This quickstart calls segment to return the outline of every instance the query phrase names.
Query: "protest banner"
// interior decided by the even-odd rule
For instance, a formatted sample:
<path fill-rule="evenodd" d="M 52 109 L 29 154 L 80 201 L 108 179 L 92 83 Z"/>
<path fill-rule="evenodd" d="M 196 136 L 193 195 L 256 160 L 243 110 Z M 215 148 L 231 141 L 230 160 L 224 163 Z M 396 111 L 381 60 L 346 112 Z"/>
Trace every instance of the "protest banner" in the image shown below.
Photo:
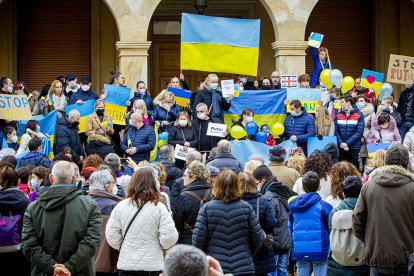
<path fill-rule="evenodd" d="M 113 124 L 122 125 L 126 125 L 125 116 L 127 110 L 126 106 L 126 102 L 130 99 L 130 88 L 119 86 L 104 84 L 104 92 L 105 96 L 104 100 L 105 104 L 105 113 L 109 114 L 112 118 Z"/>
<path fill-rule="evenodd" d="M 308 39 L 308 46 L 315 48 L 320 48 L 320 46 L 322 42 L 324 35 L 313 32 L 312 32 Z"/>
<path fill-rule="evenodd" d="M 296 75 L 282 75 L 281 78 L 281 88 L 297 88 L 298 86 L 297 79 L 298 81 L 298 76 Z"/>
<path fill-rule="evenodd" d="M 306 110 L 309 113 L 315 113 L 317 109 L 320 105 L 319 101 L 321 100 L 321 90 L 319 89 L 297 88 L 287 88 L 287 95 L 286 99 L 288 100 L 286 107 L 287 112 L 290 112 L 290 101 L 295 100 L 300 100 L 302 104 L 302 105 Z"/>
<path fill-rule="evenodd" d="M 27 97 L 26 95 L 22 95 L 0 94 L 0 119 L 21 121 L 19 120 L 28 120 L 32 119 L 32 117 Z"/>
<path fill-rule="evenodd" d="M 175 152 L 175 158 L 178 159 L 185 161 L 186 161 L 187 155 L 195 150 L 194 148 L 189 148 L 185 149 L 184 146 L 177 144 L 176 143 Z"/>
<path fill-rule="evenodd" d="M 227 98 L 228 97 L 232 95 L 234 95 L 235 90 L 234 87 L 234 80 L 232 79 L 228 80 L 222 80 L 221 82 L 221 86 L 223 97 Z"/>
<path fill-rule="evenodd" d="M 318 137 L 309 137 L 307 142 L 307 146 L 308 156 L 309 156 L 316 150 L 318 150 L 323 151 L 326 145 L 330 143 L 333 143 L 337 144 L 337 137 L 335 136 L 324 136 L 321 141 Z"/>
<path fill-rule="evenodd" d="M 188 107 L 188 103 L 190 100 L 192 92 L 189 90 L 187 90 L 179 88 L 168 87 L 167 91 L 172 92 L 173 92 L 175 100 L 177 105 L 184 107 Z"/>
<path fill-rule="evenodd" d="M 377 152 L 379 150 L 383 150 L 387 151 L 391 144 L 391 143 L 388 142 L 388 143 L 381 142 L 377 144 L 367 144 L 367 147 L 368 157 L 373 157 L 376 151 Z"/>
<path fill-rule="evenodd" d="M 388 69 L 387 76 L 387 82 L 390 82 L 400 84 L 410 84 L 414 83 L 414 57 L 398 55 L 391 54 L 390 56 Z"/>
<path fill-rule="evenodd" d="M 361 86 L 367 88 L 373 88 L 376 94 L 377 97 L 381 88 L 384 77 L 384 74 L 379 72 L 372 71 L 365 69 L 363 69 L 361 76 Z"/>
<path fill-rule="evenodd" d="M 87 116 L 93 113 L 94 112 L 94 108 L 95 100 L 90 100 L 83 102 L 83 104 L 76 104 L 76 103 L 65 107 L 65 111 L 67 115 L 71 111 L 69 110 L 75 109 L 79 111 L 80 113 L 79 129 L 79 133 L 81 133 L 85 132 L 86 128 L 86 122 Z"/>
<path fill-rule="evenodd" d="M 208 127 L 206 135 L 208 136 L 225 137 L 224 132 L 227 131 L 227 125 L 225 124 L 211 123 L 211 121 L 208 125 Z"/>

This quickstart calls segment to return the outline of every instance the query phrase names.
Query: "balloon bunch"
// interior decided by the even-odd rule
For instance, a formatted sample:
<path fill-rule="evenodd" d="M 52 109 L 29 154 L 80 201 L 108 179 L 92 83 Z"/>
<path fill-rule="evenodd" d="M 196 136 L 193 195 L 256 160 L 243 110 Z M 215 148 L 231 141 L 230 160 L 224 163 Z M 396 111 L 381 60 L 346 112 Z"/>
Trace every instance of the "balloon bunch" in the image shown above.
<path fill-rule="evenodd" d="M 346 93 L 353 89 L 354 85 L 355 85 L 355 81 L 352 77 L 348 76 L 344 77 L 341 71 L 337 69 L 325 69 L 320 73 L 320 78 L 322 82 L 327 88 L 331 88 L 334 86 L 341 89 L 344 93 Z"/>
<path fill-rule="evenodd" d="M 258 126 L 255 122 L 251 122 L 246 125 L 245 129 L 242 127 L 238 125 L 233 126 L 230 131 L 231 136 L 236 139 L 240 139 L 247 136 L 254 135 L 255 139 L 255 141 L 261 143 L 265 143 L 268 137 L 268 134 L 264 131 L 258 131 Z M 284 131 L 284 127 L 282 123 L 275 123 L 272 128 L 271 130 L 274 136 L 277 137 L 281 135 Z"/>
<path fill-rule="evenodd" d="M 163 132 L 159 134 L 158 135 L 158 141 L 157 146 L 160 148 L 165 145 L 168 144 L 168 132 Z"/>

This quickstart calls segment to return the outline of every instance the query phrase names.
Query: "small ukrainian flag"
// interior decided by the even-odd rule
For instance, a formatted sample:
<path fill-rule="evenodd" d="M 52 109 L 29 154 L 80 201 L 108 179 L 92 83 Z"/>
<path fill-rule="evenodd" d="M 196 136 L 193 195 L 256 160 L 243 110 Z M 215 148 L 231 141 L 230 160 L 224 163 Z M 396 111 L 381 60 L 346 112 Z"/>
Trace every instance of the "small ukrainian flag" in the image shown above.
<path fill-rule="evenodd" d="M 127 144 L 128 148 L 130 148 L 132 143 L 130 138 L 128 134 L 127 137 Z"/>

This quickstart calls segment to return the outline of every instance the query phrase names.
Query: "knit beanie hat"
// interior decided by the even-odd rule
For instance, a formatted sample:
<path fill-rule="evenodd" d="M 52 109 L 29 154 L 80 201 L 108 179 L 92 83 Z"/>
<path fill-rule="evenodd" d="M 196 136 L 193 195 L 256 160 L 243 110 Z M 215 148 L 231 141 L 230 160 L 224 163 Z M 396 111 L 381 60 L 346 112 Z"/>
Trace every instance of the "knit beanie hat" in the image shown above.
<path fill-rule="evenodd" d="M 269 150 L 269 160 L 271 161 L 278 162 L 280 163 L 285 161 L 286 153 L 286 149 L 280 146 L 275 146 L 270 149 Z"/>

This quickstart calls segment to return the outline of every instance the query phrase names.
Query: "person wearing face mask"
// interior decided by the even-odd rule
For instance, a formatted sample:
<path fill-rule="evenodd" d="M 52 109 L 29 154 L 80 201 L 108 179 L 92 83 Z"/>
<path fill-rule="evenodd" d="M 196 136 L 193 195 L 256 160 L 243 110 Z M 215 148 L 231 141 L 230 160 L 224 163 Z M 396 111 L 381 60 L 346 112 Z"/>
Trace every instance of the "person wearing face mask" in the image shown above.
<path fill-rule="evenodd" d="M 383 99 L 382 99 L 381 103 L 378 107 L 377 115 L 378 114 L 380 114 L 385 113 L 390 115 L 394 118 L 397 125 L 398 126 L 400 126 L 402 121 L 402 117 L 396 105 L 394 105 L 393 98 L 390 96 Z"/>
<path fill-rule="evenodd" d="M 4 130 L 4 135 L 6 138 L 5 142 L 6 140 L 7 147 L 12 149 L 16 151 L 17 152 L 19 145 L 17 142 L 18 138 L 16 134 L 16 129 L 15 129 L 12 127 L 6 127 Z M 4 139 L 3 141 L 3 148 L 5 148 Z"/>
<path fill-rule="evenodd" d="M 269 78 L 263 78 L 261 84 L 260 90 L 271 90 L 272 88 L 271 86 L 271 82 Z"/>
<path fill-rule="evenodd" d="M 28 149 L 28 145 L 30 141 L 33 137 L 38 137 L 43 139 L 44 135 L 41 131 L 40 127 L 37 121 L 35 120 L 29 120 L 26 124 L 25 133 L 21 136 L 20 143 L 19 147 L 16 153 L 16 155 L 20 155 Z"/>
<path fill-rule="evenodd" d="M 194 104 L 196 107 L 200 103 L 205 103 L 208 108 L 208 112 L 209 116 L 219 119 L 223 124 L 224 120 L 224 116 L 223 111 L 227 111 L 230 109 L 231 103 L 233 96 L 229 96 L 227 100 L 223 97 L 220 87 L 219 89 L 219 80 L 217 74 L 209 74 L 203 84 L 201 85 L 202 89 L 196 97 Z"/>
<path fill-rule="evenodd" d="M 30 171 L 30 178 L 28 182 L 29 186 L 30 193 L 29 196 L 29 202 L 31 202 L 35 201 L 37 196 L 37 192 L 39 191 L 40 187 L 44 186 L 44 183 L 47 176 L 48 176 L 49 170 L 44 167 L 40 166 L 37 166 Z"/>
<path fill-rule="evenodd" d="M 91 81 L 89 76 L 83 76 L 81 80 L 81 85 L 77 92 L 72 94 L 70 97 L 68 105 L 71 105 L 76 103 L 79 104 L 83 104 L 84 101 L 91 100 L 96 100 L 98 99 L 98 95 L 92 91 L 91 86 Z"/>
<path fill-rule="evenodd" d="M 79 90 L 80 86 L 77 82 L 78 79 L 77 78 L 76 74 L 73 72 L 68 72 L 65 79 L 65 83 L 66 85 L 64 90 L 63 91 L 64 95 L 69 99 L 71 98 L 72 94 L 76 93 Z"/>
<path fill-rule="evenodd" d="M 240 126 L 244 129 L 245 129 L 247 124 L 251 122 L 253 122 L 254 113 L 252 109 L 248 108 L 247 108 L 243 110 L 238 121 L 233 121 L 233 123 L 232 127 L 236 125 Z M 250 135 L 248 135 L 237 140 L 243 140 L 247 139 L 255 141 L 255 133 L 254 133 Z"/>
<path fill-rule="evenodd" d="M 4 95 L 11 94 L 13 91 L 14 86 L 12 80 L 6 76 L 1 78 L 0 79 L 0 94 L 6 94 Z M 0 119 L 0 140 L 4 138 L 5 138 L 3 134 L 5 128 L 9 126 L 13 127 L 17 130 L 17 121 L 10 120 Z"/>
<path fill-rule="evenodd" d="M 182 110 L 180 106 L 175 103 L 174 94 L 171 92 L 166 92 L 160 104 L 156 106 L 153 115 L 153 119 L 159 127 L 159 133 L 164 132 L 169 130 L 173 125 L 178 115 Z"/>
<path fill-rule="evenodd" d="M 144 123 L 149 126 L 152 126 L 154 122 L 153 121 L 151 114 L 148 113 L 147 107 L 145 101 L 141 99 L 134 101 L 133 107 L 132 107 L 130 112 L 126 115 L 127 122 L 128 122 L 129 121 L 130 117 L 133 113 L 138 113 L 142 115 Z M 127 123 L 127 125 L 126 130 L 129 126 L 129 124 Z"/>
<path fill-rule="evenodd" d="M 297 146 L 302 148 L 306 156 L 307 150 L 307 141 L 309 137 L 315 136 L 315 125 L 314 120 L 307 112 L 299 100 L 294 100 L 290 102 L 290 115 L 287 116 L 284 122 L 285 134 L 286 138 L 292 141 L 297 143 Z"/>
<path fill-rule="evenodd" d="M 400 95 L 398 106 L 398 111 L 401 115 L 402 119 L 402 121 L 399 127 L 402 138 L 402 140 L 413 125 L 414 127 L 414 83 L 411 83 L 406 85 L 406 90 L 402 91 Z"/>
<path fill-rule="evenodd" d="M 146 106 L 146 110 L 151 114 L 153 113 L 154 109 L 153 105 L 153 101 L 151 97 L 148 93 L 147 90 L 146 85 L 143 81 L 139 81 L 136 86 L 137 90 L 134 93 L 134 97 L 131 98 L 127 103 L 127 112 L 130 112 L 133 108 L 134 110 L 134 105 L 135 101 L 139 100 L 143 100 Z"/>
<path fill-rule="evenodd" d="M 341 109 L 334 119 L 335 127 L 335 135 L 337 138 L 339 149 L 339 161 L 347 161 L 353 164 L 357 168 L 359 168 L 359 154 L 361 146 L 361 138 L 364 132 L 364 116 L 358 108 L 352 105 L 352 97 L 349 93 L 341 98 Z"/>
<path fill-rule="evenodd" d="M 370 129 L 372 119 L 375 115 L 374 107 L 364 95 L 365 94 L 360 94 L 357 98 L 356 107 L 361 111 L 364 116 L 364 130 L 363 135 L 361 138 L 361 146 L 360 155 L 362 162 L 362 167 L 364 167 L 367 159 L 368 157 L 368 153 L 366 145 L 366 141 L 365 136 L 366 138 L 368 134 Z"/>
<path fill-rule="evenodd" d="M 62 93 L 63 89 L 63 85 L 60 80 L 54 80 L 51 85 L 49 91 L 47 98 L 45 100 L 45 109 L 46 109 L 45 113 L 48 113 L 54 110 L 58 110 L 58 116 L 60 117 L 65 114 L 65 108 L 67 105 L 67 101 L 66 96 Z"/>
<path fill-rule="evenodd" d="M 239 82 L 240 86 L 240 91 L 245 90 L 257 90 L 257 89 L 254 85 L 254 81 L 249 81 L 247 76 L 243 75 L 241 75 L 235 83 Z"/>
<path fill-rule="evenodd" d="M 178 114 L 176 121 L 176 124 L 169 129 L 168 134 L 169 132 L 168 139 L 168 144 L 173 145 L 171 146 L 181 145 L 187 148 L 196 148 L 199 142 L 199 138 L 196 129 L 191 125 L 190 117 L 188 113 L 183 111 Z M 185 161 L 181 160 L 175 160 L 175 166 L 181 169 L 184 167 Z"/>
<path fill-rule="evenodd" d="M 56 144 L 54 153 L 56 154 L 60 152 L 63 148 L 67 146 L 71 148 L 71 152 L 73 161 L 78 164 L 81 164 L 84 158 L 84 154 L 79 134 L 78 135 L 79 129 L 78 129 L 80 117 L 80 113 L 77 109 L 72 109 L 67 116 L 63 116 L 57 120 L 57 123 L 55 137 Z"/>
<path fill-rule="evenodd" d="M 104 131 L 104 137 L 108 139 L 111 139 L 111 137 L 114 133 L 113 125 L 112 122 L 112 118 L 109 114 L 105 113 L 105 104 L 103 100 L 97 100 L 94 105 L 94 109 L 95 109 L 94 113 L 93 113 L 87 117 L 86 124 L 86 134 L 88 137 L 96 133 L 96 131 L 100 129 Z"/>
<path fill-rule="evenodd" d="M 396 124 L 395 120 L 391 120 L 391 115 L 384 113 L 381 114 L 372 121 L 372 126 L 370 130 L 366 140 L 368 144 L 378 143 L 382 142 L 389 143 L 402 143 L 402 140 Z"/>

